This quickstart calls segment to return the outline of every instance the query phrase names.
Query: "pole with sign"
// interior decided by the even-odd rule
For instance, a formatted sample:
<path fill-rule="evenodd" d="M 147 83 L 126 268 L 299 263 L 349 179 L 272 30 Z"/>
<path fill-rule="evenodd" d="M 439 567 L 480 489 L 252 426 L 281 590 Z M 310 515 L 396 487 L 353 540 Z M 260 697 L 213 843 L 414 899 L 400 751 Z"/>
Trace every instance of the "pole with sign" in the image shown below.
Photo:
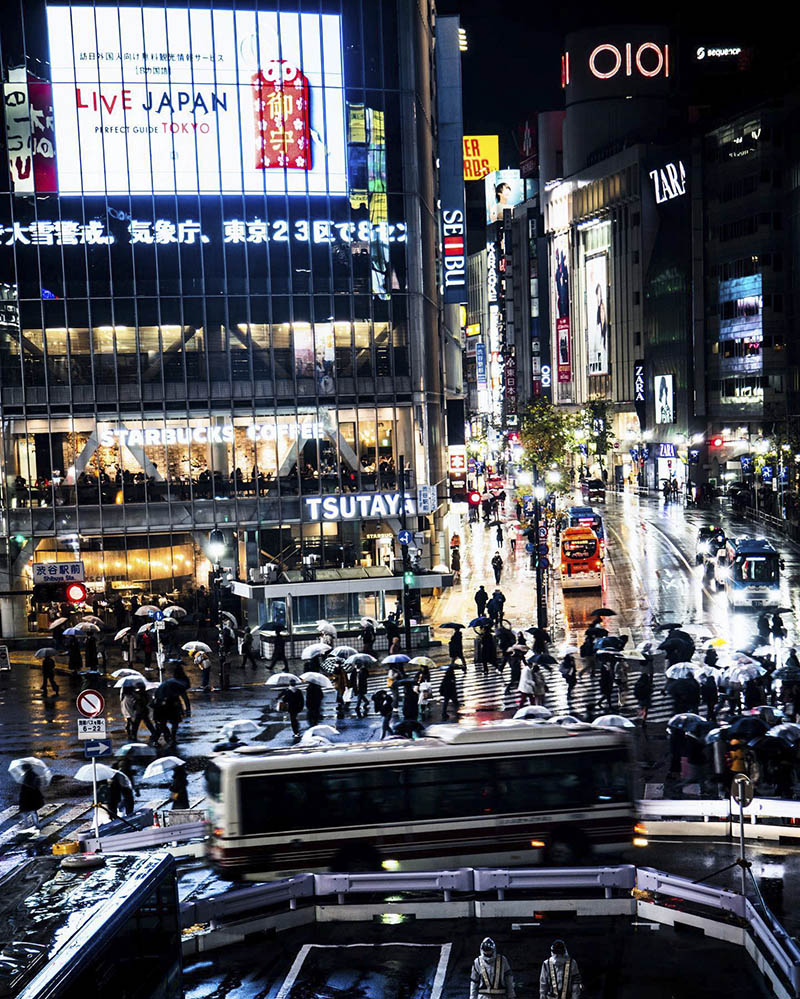
<path fill-rule="evenodd" d="M 401 541 L 403 576 L 402 599 L 402 609 L 404 634 L 407 653 L 411 655 L 411 629 L 409 611 L 409 588 L 407 582 L 409 570 L 409 541 L 412 536 L 408 529 L 405 496 L 406 481 L 405 476 L 405 462 L 404 455 L 399 455 L 399 462 L 398 486 L 401 499 L 401 523 L 402 529 L 398 536 L 402 535 L 406 540 L 405 544 Z"/>
<path fill-rule="evenodd" d="M 85 721 L 79 721 L 78 730 L 78 739 L 96 739 L 104 737 L 106 731 L 105 720 L 98 717 L 104 711 L 105 701 L 103 696 L 98 690 L 88 689 L 81 692 L 76 699 L 76 706 Z M 99 838 L 98 802 L 97 789 L 96 755 L 102 754 L 92 754 L 92 761 L 93 826 L 95 837 Z M 84 735 L 81 729 L 82 723 L 87 728 Z M 110 754 L 110 742 L 107 749 Z M 87 726 L 87 722 L 92 723 Z"/>
<path fill-rule="evenodd" d="M 161 635 L 166 627 L 165 616 L 163 611 L 159 609 L 152 613 L 154 620 L 154 627 L 156 634 L 156 642 L 157 646 L 156 655 L 159 674 L 159 683 L 163 682 L 163 665 L 165 660 L 165 656 L 161 644 Z"/>

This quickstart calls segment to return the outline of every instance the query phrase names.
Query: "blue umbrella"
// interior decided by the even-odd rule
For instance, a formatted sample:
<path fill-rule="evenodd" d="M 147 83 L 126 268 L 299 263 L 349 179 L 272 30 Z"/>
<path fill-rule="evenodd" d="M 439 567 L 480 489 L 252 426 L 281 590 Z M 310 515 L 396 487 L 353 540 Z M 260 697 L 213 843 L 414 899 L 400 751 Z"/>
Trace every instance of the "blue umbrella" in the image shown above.
<path fill-rule="evenodd" d="M 397 653 L 386 657 L 382 662 L 387 665 L 398 664 L 403 664 L 410 661 L 410 657 L 404 654 Z"/>

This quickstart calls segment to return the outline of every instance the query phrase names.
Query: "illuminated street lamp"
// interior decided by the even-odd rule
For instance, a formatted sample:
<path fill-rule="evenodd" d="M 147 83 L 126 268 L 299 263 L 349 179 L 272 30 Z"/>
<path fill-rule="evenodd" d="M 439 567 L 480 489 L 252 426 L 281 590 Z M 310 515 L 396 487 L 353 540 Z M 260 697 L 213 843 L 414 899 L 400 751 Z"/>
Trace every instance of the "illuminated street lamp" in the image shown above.
<path fill-rule="evenodd" d="M 545 478 L 547 483 L 551 485 L 555 485 L 559 483 L 562 477 L 560 471 L 550 469 L 546 474 Z"/>
<path fill-rule="evenodd" d="M 207 552 L 213 563 L 213 571 L 212 576 L 215 613 L 215 623 L 217 631 L 218 654 L 220 667 L 220 686 L 224 691 L 228 686 L 228 682 L 223 637 L 221 606 L 221 562 L 226 550 L 225 538 L 222 531 L 215 529 L 210 532 L 207 548 Z"/>

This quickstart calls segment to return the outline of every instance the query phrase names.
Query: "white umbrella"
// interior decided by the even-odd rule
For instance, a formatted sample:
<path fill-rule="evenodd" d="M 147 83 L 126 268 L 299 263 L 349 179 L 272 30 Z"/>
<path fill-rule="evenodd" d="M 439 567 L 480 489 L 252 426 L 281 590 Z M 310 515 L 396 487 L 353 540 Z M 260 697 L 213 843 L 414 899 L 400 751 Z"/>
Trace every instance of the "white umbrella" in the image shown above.
<path fill-rule="evenodd" d="M 153 613 L 157 612 L 159 608 L 153 605 L 141 605 L 135 612 L 135 616 L 148 616 Z"/>
<path fill-rule="evenodd" d="M 37 650 L 34 654 L 34 658 L 38 659 L 42 659 L 48 656 L 52 656 L 60 654 L 58 650 L 52 647 L 47 647 Z"/>
<path fill-rule="evenodd" d="M 567 645 L 561 649 L 559 654 L 562 658 L 567 655 L 575 655 L 579 654 L 579 648 L 573 645 Z"/>
<path fill-rule="evenodd" d="M 142 679 L 146 679 L 140 672 L 129 667 L 125 667 L 115 670 L 110 675 L 116 679 L 127 677 L 133 677 Z"/>
<path fill-rule="evenodd" d="M 191 641 L 186 643 L 181 647 L 183 651 L 192 652 L 202 651 L 208 653 L 212 652 L 211 648 L 205 643 L 198 641 Z"/>
<path fill-rule="evenodd" d="M 230 611 L 221 611 L 221 616 L 225 618 L 231 622 L 235 626 L 233 627 L 238 627 L 238 622 L 235 616 Z"/>
<path fill-rule="evenodd" d="M 48 630 L 53 630 L 63 624 L 68 623 L 68 619 L 63 617 L 59 617 L 52 622 L 48 625 Z"/>
<path fill-rule="evenodd" d="M 349 646 L 343 645 L 334 647 L 330 652 L 330 654 L 338 658 L 345 659 L 352 655 L 358 654 L 358 650 Z"/>
<path fill-rule="evenodd" d="M 291 686 L 300 682 L 298 676 L 292 673 L 286 672 L 279 672 L 268 677 L 265 684 L 270 687 L 284 687 Z"/>
<path fill-rule="evenodd" d="M 130 684 L 139 684 L 146 685 L 147 682 L 145 677 L 133 670 L 129 675 L 120 678 L 115 682 L 114 687 L 116 689 L 121 689 Z"/>
<path fill-rule="evenodd" d="M 367 616 L 360 618 L 360 623 L 362 627 L 366 627 L 368 625 L 372 625 L 373 627 L 377 627 L 377 623 L 375 619 Z"/>
<path fill-rule="evenodd" d="M 52 777 L 52 773 L 45 763 L 36 757 L 27 757 L 12 760 L 8 767 L 8 771 L 12 778 L 18 783 L 22 782 L 24 775 L 23 770 L 26 765 L 30 766 L 33 771 L 41 783 L 46 787 L 50 784 Z"/>
<path fill-rule="evenodd" d="M 129 743 L 123 745 L 116 753 L 117 756 L 131 756 L 152 757 L 156 757 L 156 750 L 154 747 L 144 743 Z"/>
<path fill-rule="evenodd" d="M 758 664 L 746 664 L 744 665 L 736 665 L 730 666 L 724 670 L 722 675 L 724 679 L 740 684 L 763 675 L 767 672 L 763 667 Z"/>
<path fill-rule="evenodd" d="M 559 716 L 552 716 L 549 720 L 553 723 L 561 725 L 572 725 L 580 722 L 580 720 L 574 716 L 570 715 L 563 715 Z"/>
<path fill-rule="evenodd" d="M 688 662 L 679 663 L 669 667 L 665 672 L 665 676 L 670 679 L 679 679 L 693 677 L 696 675 L 697 666 Z"/>
<path fill-rule="evenodd" d="M 177 618 L 181 618 L 187 615 L 187 610 L 179 605 L 168 605 L 164 610 L 165 617 L 169 619 L 170 617 Z"/>
<path fill-rule="evenodd" d="M 143 634 L 147 632 L 153 628 L 153 622 L 148 622 L 140 627 L 137 632 L 137 636 Z"/>
<path fill-rule="evenodd" d="M 552 712 L 546 707 L 542 705 L 528 705 L 517 710 L 513 716 L 513 719 L 541 719 L 548 720 L 552 718 Z"/>
<path fill-rule="evenodd" d="M 627 652 L 623 650 L 622 656 L 626 659 L 631 660 L 642 661 L 646 661 L 647 658 L 642 652 L 635 650 Z"/>
<path fill-rule="evenodd" d="M 321 748 L 333 745 L 329 740 L 321 736 L 314 736 L 307 739 L 304 735 L 301 739 L 300 744 L 304 748 Z"/>
<path fill-rule="evenodd" d="M 122 772 L 100 763 L 96 763 L 96 778 L 100 781 L 110 780 Z M 92 764 L 85 764 L 78 769 L 74 776 L 74 779 L 81 782 L 91 783 L 93 779 L 93 768 Z M 130 787 L 130 782 L 124 774 L 121 775 Z"/>
<path fill-rule="evenodd" d="M 234 735 L 239 739 L 245 738 L 249 736 L 253 737 L 263 731 L 263 727 L 253 720 L 249 719 L 238 719 L 224 724 L 221 729 L 220 733 L 221 739 L 228 740 Z"/>
<path fill-rule="evenodd" d="M 617 714 L 610 714 L 606 715 L 602 715 L 594 719 L 592 725 L 598 727 L 629 728 L 635 728 L 634 723 L 629 719 Z"/>
<path fill-rule="evenodd" d="M 316 684 L 325 689 L 332 688 L 333 684 L 329 678 L 318 672 L 310 671 L 301 674 L 299 678 L 303 683 Z"/>
<path fill-rule="evenodd" d="M 301 655 L 302 660 L 306 661 L 321 655 L 328 655 L 330 652 L 330 648 L 326 643 L 316 642 L 303 649 Z"/>
<path fill-rule="evenodd" d="M 332 635 L 334 638 L 337 634 L 337 630 L 331 623 L 325 620 L 319 620 L 316 625 L 318 633 Z"/>
<path fill-rule="evenodd" d="M 130 625 L 118 631 L 114 638 L 114 641 L 118 641 L 123 639 L 127 637 L 131 630 Z"/>
<path fill-rule="evenodd" d="M 175 756 L 167 756 L 152 761 L 147 767 L 142 775 L 143 779 L 148 779 L 161 776 L 179 767 L 185 766 L 185 761 Z"/>
<path fill-rule="evenodd" d="M 721 676 L 722 670 L 719 668 L 703 664 L 703 665 L 698 666 L 695 672 L 695 676 L 699 679 L 711 676 L 716 680 Z"/>
<path fill-rule="evenodd" d="M 340 735 L 340 731 L 331 725 L 322 723 L 312 726 L 304 732 L 301 742 L 304 742 L 311 738 L 320 737 L 330 741 L 330 737 Z"/>
<path fill-rule="evenodd" d="M 90 621 L 83 620 L 77 623 L 74 627 L 75 631 L 91 633 L 89 632 L 98 632 L 102 629 Z"/>
<path fill-rule="evenodd" d="M 84 615 L 81 624 L 84 620 L 95 624 L 101 627 L 106 623 L 100 618 L 98 616 L 89 614 L 90 615 Z"/>

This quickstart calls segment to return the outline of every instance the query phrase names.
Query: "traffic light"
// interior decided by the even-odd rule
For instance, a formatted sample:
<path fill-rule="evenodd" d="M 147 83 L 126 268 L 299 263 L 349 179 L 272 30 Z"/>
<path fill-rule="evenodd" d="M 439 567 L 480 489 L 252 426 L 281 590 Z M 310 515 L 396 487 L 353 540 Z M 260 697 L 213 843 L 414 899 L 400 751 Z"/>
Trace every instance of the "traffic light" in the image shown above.
<path fill-rule="evenodd" d="M 710 444 L 713 449 L 718 449 L 722 447 L 724 443 L 724 439 L 720 436 L 716 436 L 711 439 Z"/>
<path fill-rule="evenodd" d="M 53 602 L 77 605 L 85 602 L 87 595 L 85 584 L 78 582 L 54 582 L 50 583 L 36 584 L 33 589 L 33 603 L 49 603 Z"/>
<path fill-rule="evenodd" d="M 405 586 L 410 587 L 414 586 L 415 577 L 415 573 L 411 570 L 406 570 L 403 575 L 403 581 Z"/>

